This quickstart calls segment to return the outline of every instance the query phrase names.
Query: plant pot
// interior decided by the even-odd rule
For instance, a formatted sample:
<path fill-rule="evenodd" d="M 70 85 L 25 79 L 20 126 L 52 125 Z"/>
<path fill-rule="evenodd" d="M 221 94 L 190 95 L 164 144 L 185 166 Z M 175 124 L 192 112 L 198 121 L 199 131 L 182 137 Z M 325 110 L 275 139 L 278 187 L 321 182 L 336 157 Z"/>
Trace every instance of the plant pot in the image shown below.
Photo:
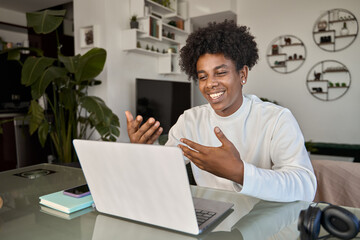
<path fill-rule="evenodd" d="M 131 29 L 137 29 L 139 27 L 139 23 L 134 21 L 131 21 L 130 24 Z"/>

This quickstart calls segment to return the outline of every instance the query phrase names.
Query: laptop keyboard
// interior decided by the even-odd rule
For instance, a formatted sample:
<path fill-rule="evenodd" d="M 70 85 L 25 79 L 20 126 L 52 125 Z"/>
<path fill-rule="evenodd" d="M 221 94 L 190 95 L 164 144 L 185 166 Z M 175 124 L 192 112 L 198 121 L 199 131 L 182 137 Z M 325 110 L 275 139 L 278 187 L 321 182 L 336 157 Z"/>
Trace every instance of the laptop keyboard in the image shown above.
<path fill-rule="evenodd" d="M 198 225 L 199 226 L 200 226 L 217 213 L 209 211 L 207 211 L 198 209 L 194 209 L 196 210 L 196 214 Z"/>

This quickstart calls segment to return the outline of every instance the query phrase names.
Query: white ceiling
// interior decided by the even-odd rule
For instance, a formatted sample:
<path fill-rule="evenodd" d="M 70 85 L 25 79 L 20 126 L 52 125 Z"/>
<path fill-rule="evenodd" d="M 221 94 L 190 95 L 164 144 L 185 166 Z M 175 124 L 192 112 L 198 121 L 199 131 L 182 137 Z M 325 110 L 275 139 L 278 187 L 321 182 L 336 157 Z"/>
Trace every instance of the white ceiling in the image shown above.
<path fill-rule="evenodd" d="M 31 12 L 40 10 L 71 2 L 73 1 L 71 0 L 0 0 L 0 8 L 3 8 L 19 12 Z"/>

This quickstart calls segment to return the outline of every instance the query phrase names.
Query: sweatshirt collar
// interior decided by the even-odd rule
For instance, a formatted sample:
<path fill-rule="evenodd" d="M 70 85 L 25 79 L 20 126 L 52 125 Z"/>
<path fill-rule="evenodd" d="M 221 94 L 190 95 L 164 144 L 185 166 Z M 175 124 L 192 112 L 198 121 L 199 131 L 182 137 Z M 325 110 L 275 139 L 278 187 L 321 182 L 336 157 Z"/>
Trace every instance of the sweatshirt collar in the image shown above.
<path fill-rule="evenodd" d="M 243 101 L 240 107 L 239 107 L 237 111 L 230 115 L 225 117 L 218 115 L 212 108 L 210 104 L 209 103 L 209 107 L 211 108 L 212 115 L 217 119 L 223 121 L 229 121 L 235 118 L 244 112 L 249 104 L 247 103 L 250 101 L 248 97 L 245 95 L 243 95 Z"/>

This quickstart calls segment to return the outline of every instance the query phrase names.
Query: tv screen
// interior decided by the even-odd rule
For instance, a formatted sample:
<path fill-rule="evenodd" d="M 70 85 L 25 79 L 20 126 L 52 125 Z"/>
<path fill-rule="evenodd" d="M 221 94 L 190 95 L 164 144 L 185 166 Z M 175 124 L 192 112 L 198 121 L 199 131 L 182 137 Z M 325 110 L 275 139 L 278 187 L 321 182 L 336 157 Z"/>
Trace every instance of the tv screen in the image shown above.
<path fill-rule="evenodd" d="M 181 82 L 162 80 L 136 79 L 136 114 L 143 116 L 145 122 L 148 118 L 153 117 L 158 120 L 163 128 L 163 134 L 168 134 L 171 126 L 175 124 L 178 118 L 183 112 L 191 107 L 191 82 Z"/>

